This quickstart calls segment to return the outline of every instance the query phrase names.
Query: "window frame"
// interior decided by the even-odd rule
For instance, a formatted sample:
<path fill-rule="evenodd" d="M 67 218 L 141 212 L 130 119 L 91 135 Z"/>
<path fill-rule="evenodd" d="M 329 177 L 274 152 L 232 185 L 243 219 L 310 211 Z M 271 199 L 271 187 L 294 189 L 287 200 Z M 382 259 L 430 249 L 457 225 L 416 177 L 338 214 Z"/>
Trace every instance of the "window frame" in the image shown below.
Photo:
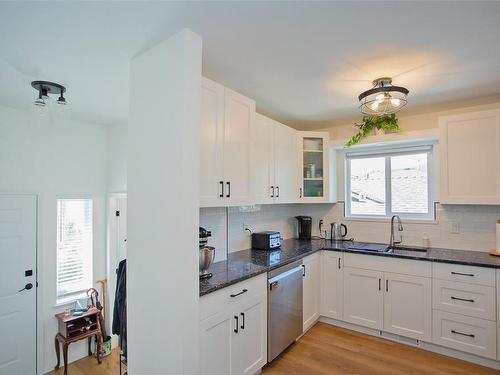
<path fill-rule="evenodd" d="M 93 286 L 94 268 L 95 227 L 95 199 L 91 196 L 57 196 L 56 199 L 56 255 L 55 262 L 56 260 L 55 269 L 55 294 L 56 306 L 61 306 L 70 304 L 79 299 L 87 297 L 86 291 Z M 58 291 L 59 287 L 58 282 L 59 274 L 58 276 L 59 238 L 58 239 L 59 214 L 58 207 L 59 201 L 76 201 L 74 200 L 85 201 L 91 201 L 91 227 L 90 232 L 91 236 L 90 243 L 88 269 L 89 284 L 87 288 L 81 290 L 69 292 L 62 295 L 58 295 Z"/>
<path fill-rule="evenodd" d="M 435 151 L 435 142 L 426 142 L 421 144 L 393 146 L 378 146 L 368 147 L 362 150 L 347 151 L 344 155 L 344 197 L 345 201 L 344 212 L 345 219 L 372 220 L 388 220 L 394 215 L 398 215 L 403 219 L 410 220 L 431 222 L 436 220 L 435 215 L 436 182 Z M 400 213 L 392 211 L 391 172 L 391 157 L 405 155 L 421 154 L 427 152 L 427 169 L 428 209 L 428 213 Z M 386 215 L 366 214 L 352 214 L 351 209 L 351 165 L 350 160 L 356 159 L 371 158 L 381 157 L 385 158 L 385 203 Z"/>

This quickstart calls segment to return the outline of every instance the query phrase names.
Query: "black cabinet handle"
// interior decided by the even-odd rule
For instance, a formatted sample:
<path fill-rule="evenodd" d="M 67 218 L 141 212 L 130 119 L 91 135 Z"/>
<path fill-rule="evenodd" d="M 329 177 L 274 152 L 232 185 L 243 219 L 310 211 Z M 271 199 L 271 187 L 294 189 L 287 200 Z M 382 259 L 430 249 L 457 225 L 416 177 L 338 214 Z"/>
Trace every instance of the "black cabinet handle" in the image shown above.
<path fill-rule="evenodd" d="M 386 278 L 386 292 L 388 292 L 388 281 Z"/>
<path fill-rule="evenodd" d="M 274 198 L 274 186 L 271 186 L 270 189 L 271 189 L 271 193 L 270 197 L 273 198 Z"/>
<path fill-rule="evenodd" d="M 474 299 L 466 299 L 452 296 L 450 297 L 452 300 L 456 300 L 469 302 L 473 303 L 475 302 Z"/>
<path fill-rule="evenodd" d="M 278 185 L 276 188 L 277 189 L 277 193 L 276 197 L 279 197 L 280 193 L 280 190 Z"/>
<path fill-rule="evenodd" d="M 236 325 L 234 331 L 236 333 L 240 332 L 239 331 L 239 325 L 238 316 L 235 315 L 234 317 Z"/>
<path fill-rule="evenodd" d="M 341 258 L 338 258 L 338 269 L 341 269 Z"/>
<path fill-rule="evenodd" d="M 302 198 L 302 188 L 299 188 L 299 198 Z"/>
<path fill-rule="evenodd" d="M 379 277 L 378 282 L 378 288 L 380 292 L 381 290 L 381 280 Z"/>
<path fill-rule="evenodd" d="M 473 338 L 476 336 L 473 334 L 463 333 L 458 331 L 452 330 L 451 329 L 451 333 L 460 335 L 469 337 Z"/>
<path fill-rule="evenodd" d="M 219 181 L 219 183 L 221 187 L 221 192 L 219 196 L 220 197 L 222 197 L 220 198 L 224 197 L 224 183 L 223 181 Z"/>
<path fill-rule="evenodd" d="M 26 290 L 29 290 L 33 288 L 33 284 L 31 283 L 27 283 L 29 284 L 26 284 L 24 288 L 18 291 L 19 292 Z"/>
<path fill-rule="evenodd" d="M 226 182 L 228 190 L 228 192 L 226 196 L 228 198 L 230 197 L 231 193 L 231 186 L 229 181 L 227 182 Z"/>
<path fill-rule="evenodd" d="M 303 267 L 303 277 L 305 277 L 306 273 L 306 267 L 303 263 L 301 266 Z"/>
<path fill-rule="evenodd" d="M 244 313 L 240 313 L 240 314 L 242 317 L 242 325 L 240 327 L 241 329 L 245 329 L 245 315 Z"/>
<path fill-rule="evenodd" d="M 451 274 L 455 275 L 468 276 L 472 277 L 476 276 L 474 274 L 466 273 L 457 272 L 451 271 Z"/>
<path fill-rule="evenodd" d="M 242 289 L 242 291 L 238 293 L 234 294 L 232 294 L 229 296 L 233 298 L 245 293 L 249 290 L 246 289 Z"/>

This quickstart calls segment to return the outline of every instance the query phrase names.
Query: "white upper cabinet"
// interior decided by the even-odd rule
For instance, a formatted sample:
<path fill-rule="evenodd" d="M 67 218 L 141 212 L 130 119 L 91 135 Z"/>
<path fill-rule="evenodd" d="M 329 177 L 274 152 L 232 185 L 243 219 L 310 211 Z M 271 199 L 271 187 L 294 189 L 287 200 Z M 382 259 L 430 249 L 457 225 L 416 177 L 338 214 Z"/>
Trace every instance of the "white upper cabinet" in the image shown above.
<path fill-rule="evenodd" d="M 439 122 L 440 174 L 440 202 L 444 204 L 500 204 L 500 110 L 493 110 L 440 117 Z"/>
<path fill-rule="evenodd" d="M 203 79 L 202 86 L 200 144 L 200 207 L 229 206 L 250 204 L 254 202 L 252 178 L 251 140 L 255 115 L 255 102 L 208 79 Z"/>
<path fill-rule="evenodd" d="M 221 201 L 223 178 L 223 153 L 224 111 L 224 87 L 207 79 L 203 79 L 202 84 L 201 111 L 200 138 L 200 207 L 220 206 L 224 205 Z"/>
<path fill-rule="evenodd" d="M 299 191 L 299 198 L 298 202 L 305 203 L 325 203 L 330 201 L 329 182 L 329 134 L 326 132 L 299 132 L 298 141 L 298 146 L 300 162 L 300 182 L 298 187 Z"/>
<path fill-rule="evenodd" d="M 254 174 L 253 179 L 256 204 L 267 204 L 274 203 L 274 175 L 275 171 L 274 164 L 274 128 L 271 119 L 257 113 L 254 132 L 253 151 Z"/>
<path fill-rule="evenodd" d="M 253 183 L 256 201 L 257 204 L 280 203 L 295 203 L 298 199 L 298 174 L 297 131 L 291 128 L 257 113 L 255 123 L 252 158 L 254 168 Z"/>

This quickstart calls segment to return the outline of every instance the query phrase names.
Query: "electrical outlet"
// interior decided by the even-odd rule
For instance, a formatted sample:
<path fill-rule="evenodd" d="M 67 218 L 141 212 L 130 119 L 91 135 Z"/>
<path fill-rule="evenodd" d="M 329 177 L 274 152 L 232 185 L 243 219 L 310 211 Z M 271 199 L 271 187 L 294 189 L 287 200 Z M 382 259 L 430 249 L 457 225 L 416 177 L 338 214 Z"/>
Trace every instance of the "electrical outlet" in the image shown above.
<path fill-rule="evenodd" d="M 450 233 L 455 234 L 459 234 L 460 232 L 460 223 L 457 221 L 451 221 L 450 224 Z"/>

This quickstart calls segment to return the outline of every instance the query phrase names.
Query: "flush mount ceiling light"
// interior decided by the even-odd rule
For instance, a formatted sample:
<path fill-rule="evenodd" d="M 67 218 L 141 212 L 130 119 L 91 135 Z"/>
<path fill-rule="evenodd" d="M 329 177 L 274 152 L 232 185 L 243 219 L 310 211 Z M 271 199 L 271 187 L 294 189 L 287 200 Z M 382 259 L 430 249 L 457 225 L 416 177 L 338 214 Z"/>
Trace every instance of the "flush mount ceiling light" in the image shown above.
<path fill-rule="evenodd" d="M 67 88 L 59 84 L 47 81 L 31 81 L 31 86 L 38 91 L 38 95 L 34 102 L 36 106 L 43 107 L 46 105 L 46 100 L 50 99 L 49 94 L 58 95 L 57 103 L 61 105 L 67 104 L 66 100 L 63 95 Z"/>
<path fill-rule="evenodd" d="M 392 79 L 389 77 L 382 77 L 373 81 L 373 88 L 363 92 L 359 96 L 361 113 L 372 116 L 378 116 L 395 113 L 407 104 L 407 97 L 409 90 L 404 87 L 396 86 L 392 86 Z"/>

